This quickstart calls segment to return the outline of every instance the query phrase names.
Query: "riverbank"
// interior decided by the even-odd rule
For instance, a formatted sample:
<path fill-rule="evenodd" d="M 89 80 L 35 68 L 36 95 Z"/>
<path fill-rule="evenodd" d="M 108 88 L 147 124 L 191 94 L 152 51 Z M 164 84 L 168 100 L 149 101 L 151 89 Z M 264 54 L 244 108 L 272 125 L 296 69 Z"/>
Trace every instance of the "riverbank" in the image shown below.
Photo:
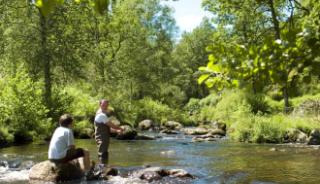
<path fill-rule="evenodd" d="M 132 128 L 140 129 L 139 124 L 143 117 L 152 121 L 158 132 L 166 122 L 177 122 L 183 126 L 191 126 L 203 128 L 209 130 L 213 128 L 211 123 L 216 122 L 226 125 L 225 133 L 229 139 L 240 142 L 259 143 L 302 143 L 319 144 L 320 141 L 308 141 L 314 137 L 317 139 L 318 135 L 313 136 L 314 132 L 320 129 L 320 94 L 308 95 L 291 99 L 292 105 L 290 113 L 286 114 L 282 112 L 283 101 L 278 101 L 274 100 L 268 96 L 253 95 L 245 91 L 239 90 L 230 90 L 220 94 L 212 94 L 202 99 L 190 99 L 188 103 L 183 108 L 177 109 L 168 106 L 150 98 L 144 98 L 132 106 L 132 112 L 125 114 L 119 108 L 116 103 L 111 109 L 110 115 L 116 117 L 112 120 L 116 124 L 126 125 Z M 21 124 L 14 125 L 11 127 L 4 126 L 0 128 L 0 147 L 11 146 L 18 143 L 26 143 L 34 141 L 49 141 L 52 133 L 57 124 L 50 121 L 45 117 L 42 122 L 35 119 L 24 119 Z M 93 115 L 96 105 L 89 95 L 81 92 L 74 88 L 68 88 L 69 94 L 73 99 L 70 104 L 63 107 L 66 112 L 70 112 L 75 116 L 74 129 L 75 138 L 92 138 L 94 131 L 92 120 Z M 24 121 L 28 129 L 23 128 Z M 18 118 L 23 119 L 23 114 Z"/>

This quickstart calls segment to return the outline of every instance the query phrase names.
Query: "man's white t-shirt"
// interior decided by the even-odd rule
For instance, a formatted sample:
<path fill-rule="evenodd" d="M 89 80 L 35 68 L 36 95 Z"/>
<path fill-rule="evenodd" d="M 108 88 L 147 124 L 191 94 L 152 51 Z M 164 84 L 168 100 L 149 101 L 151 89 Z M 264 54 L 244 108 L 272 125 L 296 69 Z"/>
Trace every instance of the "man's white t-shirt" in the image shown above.
<path fill-rule="evenodd" d="M 49 159 L 61 159 L 65 157 L 68 149 L 70 145 L 74 145 L 74 138 L 72 130 L 68 128 L 64 127 L 58 127 L 55 131 L 51 139 L 49 147 L 48 155 Z"/>
<path fill-rule="evenodd" d="M 96 114 L 94 122 L 95 121 L 97 123 L 102 123 L 107 124 L 108 120 L 108 118 L 106 114 L 101 112 L 100 112 Z"/>

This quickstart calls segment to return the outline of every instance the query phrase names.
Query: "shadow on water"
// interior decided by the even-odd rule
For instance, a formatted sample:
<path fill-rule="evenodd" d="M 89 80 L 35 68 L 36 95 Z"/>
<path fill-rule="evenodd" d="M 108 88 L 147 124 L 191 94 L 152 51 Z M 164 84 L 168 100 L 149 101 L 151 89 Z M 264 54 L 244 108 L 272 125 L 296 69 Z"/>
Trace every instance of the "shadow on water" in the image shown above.
<path fill-rule="evenodd" d="M 285 145 L 261 145 L 255 144 L 233 143 L 227 141 L 194 143 L 191 142 L 191 137 L 185 137 L 182 135 L 164 137 L 153 141 L 124 141 L 112 140 L 110 147 L 110 165 L 120 169 L 120 174 L 125 175 L 131 171 L 146 165 L 157 166 L 168 168 L 181 168 L 186 170 L 197 177 L 195 180 L 161 180 L 161 183 L 192 183 L 196 184 L 217 183 L 224 183 L 228 184 L 239 183 L 265 184 L 278 183 L 320 183 L 319 175 L 320 171 L 318 167 L 320 163 L 320 150 L 311 147 L 303 148 L 297 148 Z M 0 183 L 5 183 L 9 182 L 18 183 L 26 183 L 28 172 L 28 166 L 20 166 L 29 161 L 36 163 L 45 160 L 47 156 L 48 145 L 43 145 L 29 144 L 31 145 L 18 146 L 6 148 L 0 150 L 0 161 L 5 161 L 13 163 L 16 160 L 21 163 L 16 169 L 0 164 Z M 76 145 L 86 148 L 90 151 L 92 159 L 97 160 L 97 155 L 96 146 L 94 140 L 77 140 Z M 88 183 L 92 184 L 101 183 L 144 183 L 142 180 L 136 181 L 131 178 L 114 177 L 109 182 L 96 181 L 88 182 L 82 181 L 79 183 Z"/>

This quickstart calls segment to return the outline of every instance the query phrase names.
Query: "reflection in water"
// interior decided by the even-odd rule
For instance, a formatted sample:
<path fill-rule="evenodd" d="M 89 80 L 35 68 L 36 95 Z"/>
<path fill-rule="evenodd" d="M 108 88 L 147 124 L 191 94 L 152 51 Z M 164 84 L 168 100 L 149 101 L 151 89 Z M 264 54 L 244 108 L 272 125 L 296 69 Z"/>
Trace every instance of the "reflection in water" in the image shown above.
<path fill-rule="evenodd" d="M 319 183 L 320 170 L 318 166 L 320 163 L 320 151 L 312 148 L 296 148 L 284 145 L 279 146 L 271 145 L 244 144 L 238 143 L 232 143 L 225 141 L 221 142 L 199 143 L 191 143 L 191 137 L 182 138 L 179 134 L 177 138 L 173 137 L 165 138 L 153 141 L 122 141 L 112 140 L 110 147 L 110 165 L 120 169 L 121 174 L 125 174 L 137 168 L 140 168 L 145 165 L 157 166 L 161 166 L 169 168 L 181 168 L 186 170 L 192 174 L 197 176 L 197 179 L 187 182 L 196 184 L 213 183 L 313 183 Z M 38 145 L 32 144 L 21 146 L 11 147 L 0 150 L 0 160 L 11 161 L 17 159 L 24 161 L 30 161 L 39 162 L 47 159 L 47 153 L 48 145 Z M 8 168 L 0 167 L 0 183 L 10 180 L 3 175 L 13 175 L 23 180 L 26 180 L 27 170 L 23 168 L 8 171 Z M 94 140 L 77 140 L 76 145 L 86 148 L 90 151 L 92 159 L 97 160 L 97 155 L 96 146 Z M 135 181 L 128 179 L 128 181 L 120 177 L 116 177 L 106 183 L 117 183 L 121 180 L 122 183 L 131 183 Z M 102 183 L 97 181 L 87 183 Z M 140 180 L 135 182 L 141 183 Z"/>

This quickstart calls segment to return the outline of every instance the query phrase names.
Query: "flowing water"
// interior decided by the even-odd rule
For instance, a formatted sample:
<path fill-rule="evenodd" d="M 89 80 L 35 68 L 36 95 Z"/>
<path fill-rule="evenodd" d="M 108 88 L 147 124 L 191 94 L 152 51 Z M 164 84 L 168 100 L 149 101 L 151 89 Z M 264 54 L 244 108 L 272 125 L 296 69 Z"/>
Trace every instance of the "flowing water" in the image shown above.
<path fill-rule="evenodd" d="M 116 167 L 122 172 L 128 172 L 146 165 L 157 166 L 168 168 L 181 168 L 186 170 L 198 178 L 187 182 L 196 184 L 229 183 L 251 183 L 255 184 L 262 183 L 320 183 L 320 152 L 319 147 L 297 147 L 286 145 L 255 144 L 233 143 L 226 140 L 215 142 L 210 142 L 192 143 L 190 137 L 186 137 L 182 135 L 170 136 L 151 141 L 124 141 L 112 140 L 110 147 L 110 165 Z M 30 145 L 16 146 L 0 149 L 0 183 L 27 183 L 28 177 L 28 171 L 31 166 L 36 163 L 47 159 L 47 154 L 48 144 L 43 145 L 31 144 Z M 76 145 L 90 150 L 92 160 L 97 160 L 97 154 L 94 140 L 77 140 Z M 142 181 L 136 181 L 116 178 L 108 182 L 97 181 L 87 182 L 83 181 L 80 183 L 142 183 Z"/>

